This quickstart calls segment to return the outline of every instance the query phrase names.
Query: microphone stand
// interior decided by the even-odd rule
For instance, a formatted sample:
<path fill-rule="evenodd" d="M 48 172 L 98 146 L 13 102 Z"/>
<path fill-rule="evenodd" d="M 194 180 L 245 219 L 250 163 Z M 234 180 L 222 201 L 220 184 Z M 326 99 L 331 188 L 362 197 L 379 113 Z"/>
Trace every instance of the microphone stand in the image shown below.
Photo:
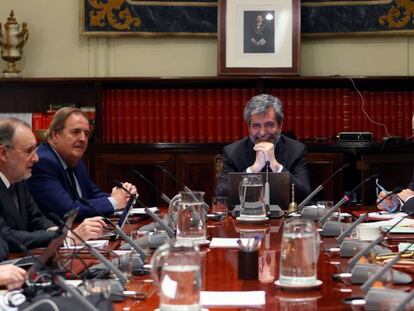
<path fill-rule="evenodd" d="M 123 288 L 125 288 L 125 286 L 128 281 L 124 274 L 99 252 L 93 247 L 90 245 L 73 230 L 66 225 L 60 218 L 52 213 L 48 215 L 51 216 L 55 222 L 56 221 L 63 226 L 68 230 L 86 246 L 90 251 L 92 255 L 102 262 L 103 265 L 109 270 L 115 273 L 115 274 L 118 278 Z"/>
<path fill-rule="evenodd" d="M 154 213 L 147 207 L 146 207 L 144 203 L 138 199 L 136 199 L 138 204 L 142 207 L 143 207 L 146 213 L 157 223 L 166 231 L 168 236 L 171 238 L 172 238 L 175 236 L 175 232 L 166 224 Z"/>
<path fill-rule="evenodd" d="M 382 234 L 377 238 L 371 242 L 363 249 L 358 252 L 355 256 L 350 259 L 348 263 L 350 268 L 352 268 L 358 261 L 361 257 L 365 255 L 376 245 L 383 241 L 390 231 L 394 228 L 407 217 L 413 215 L 414 211 L 409 213 L 406 216 L 402 217 L 393 225 L 385 232 Z"/>
<path fill-rule="evenodd" d="M 69 293 L 86 309 L 83 310 L 96 311 L 100 311 L 82 295 L 72 286 L 66 284 L 65 279 L 61 276 L 56 274 L 55 278 L 56 284 L 63 289 Z"/>
<path fill-rule="evenodd" d="M 85 309 L 91 311 L 100 311 L 96 307 L 83 296 L 74 288 L 66 284 L 64 279 L 62 276 L 55 273 L 51 273 L 55 278 L 55 283 L 60 287 L 71 294 Z M 41 268 L 49 269 L 44 262 L 42 262 L 27 249 L 17 238 L 12 232 L 7 232 L 10 236 L 7 238 L 17 245 L 23 253 L 30 256 L 37 265 Z M 28 282 L 28 280 L 25 281 Z"/>
<path fill-rule="evenodd" d="M 79 201 L 85 204 L 96 211 L 105 221 L 109 222 L 114 229 L 115 232 L 124 240 L 139 254 L 143 261 L 145 261 L 146 257 L 146 255 L 142 249 L 138 247 L 130 237 L 126 234 L 124 232 L 117 224 L 113 223 L 110 219 L 105 216 L 95 207 L 87 200 L 83 198 L 79 198 Z M 130 205 L 135 205 L 137 198 L 136 196 L 131 196 L 131 197 L 127 205 L 132 204 Z"/>
<path fill-rule="evenodd" d="M 322 190 L 324 189 L 324 185 L 328 182 L 340 172 L 345 168 L 349 166 L 349 164 L 345 164 L 337 170 L 313 191 L 298 205 L 299 212 L 316 194 L 317 194 Z"/>
<path fill-rule="evenodd" d="M 185 191 L 190 193 L 190 194 L 196 202 L 198 201 L 192 193 L 194 192 L 184 184 L 181 182 L 161 165 L 157 164 L 156 167 L 161 170 L 165 173 L 171 178 L 179 185 L 182 186 Z M 206 213 L 208 213 L 209 207 L 205 202 L 203 202 L 203 206 L 205 210 Z"/>
<path fill-rule="evenodd" d="M 137 170 L 136 169 L 132 171 L 135 174 L 145 181 L 148 185 L 160 194 L 161 199 L 169 205 L 171 201 L 171 199 L 154 184 L 143 175 Z M 119 183 L 121 184 L 123 183 L 117 182 L 115 183 Z"/>
<path fill-rule="evenodd" d="M 361 287 L 362 291 L 366 294 L 368 290 L 376 280 L 377 280 L 393 266 L 401 257 L 402 253 L 403 253 L 409 249 L 414 243 L 414 242 L 411 242 L 405 249 L 397 253 L 395 257 L 391 260 L 384 266 L 371 276 Z"/>

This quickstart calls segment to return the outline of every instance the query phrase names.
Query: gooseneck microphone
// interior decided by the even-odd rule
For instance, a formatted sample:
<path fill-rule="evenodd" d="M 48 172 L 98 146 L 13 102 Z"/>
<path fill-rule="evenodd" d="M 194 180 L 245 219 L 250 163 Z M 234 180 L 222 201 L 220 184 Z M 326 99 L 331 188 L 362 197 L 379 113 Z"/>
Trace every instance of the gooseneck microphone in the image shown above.
<path fill-rule="evenodd" d="M 361 288 L 364 293 L 368 293 L 367 292 L 372 285 L 376 281 L 390 269 L 391 269 L 394 264 L 400 259 L 402 254 L 406 251 L 408 251 L 410 247 L 414 244 L 414 240 L 404 249 L 398 252 L 395 257 L 391 260 L 384 266 L 373 274 L 367 280 L 361 287 Z M 411 281 L 411 277 L 410 280 L 408 281 Z"/>
<path fill-rule="evenodd" d="M 264 193 L 265 197 L 265 206 L 267 213 L 269 212 L 270 208 L 270 196 L 269 181 L 268 177 L 270 168 L 270 162 L 268 161 L 267 160 L 265 164 L 266 170 L 266 176 Z"/>
<path fill-rule="evenodd" d="M 349 166 L 349 164 L 345 164 L 337 170 L 332 174 L 321 184 L 306 197 L 298 206 L 299 210 L 300 210 L 317 194 L 322 190 L 323 190 L 325 185 L 340 172 L 344 169 Z"/>
<path fill-rule="evenodd" d="M 403 188 L 399 186 L 395 188 L 391 191 L 386 193 L 386 195 L 377 202 L 377 205 L 381 204 L 385 199 L 389 198 L 389 197 L 401 192 L 403 189 Z"/>
<path fill-rule="evenodd" d="M 57 215 L 53 213 L 49 213 L 48 216 L 52 218 L 53 221 L 64 227 L 68 230 L 77 238 L 90 250 L 91 254 L 95 257 L 109 270 L 113 272 L 118 278 L 124 288 L 127 283 L 127 279 L 124 274 L 107 259 L 98 251 L 95 248 L 90 245 L 73 230 L 64 223 Z"/>
<path fill-rule="evenodd" d="M 193 191 L 180 181 L 160 164 L 156 164 L 155 166 L 166 174 L 172 179 L 179 185 L 187 192 L 192 193 Z M 208 213 L 209 207 L 205 202 L 203 202 L 203 206 L 205 210 L 206 213 Z M 193 198 L 197 201 L 195 197 Z"/>
<path fill-rule="evenodd" d="M 169 237 L 171 238 L 175 237 L 175 232 L 165 223 L 154 213 L 144 204 L 141 200 L 137 199 L 137 203 L 142 207 L 143 207 L 145 211 L 156 223 L 160 225 L 161 228 L 165 230 Z"/>
<path fill-rule="evenodd" d="M 160 194 L 161 199 L 169 205 L 171 201 L 171 199 L 154 184 L 142 174 L 137 170 L 136 169 L 132 171 L 132 172 L 138 176 L 143 180 L 152 188 Z"/>
<path fill-rule="evenodd" d="M 140 200 L 139 200 L 137 196 L 136 196 L 135 200 L 140 206 L 144 208 L 145 212 L 156 222 L 165 230 L 170 238 L 174 237 L 175 236 L 175 232 L 166 224 L 154 213 Z M 133 194 L 121 185 L 123 184 L 118 181 L 114 181 L 114 182 L 116 185 L 116 186 L 120 187 L 127 192 L 132 196 L 133 196 Z"/>
<path fill-rule="evenodd" d="M 364 184 L 377 178 L 378 178 L 378 174 L 374 174 L 372 175 L 361 182 L 350 191 L 345 194 L 341 200 L 322 217 L 321 216 L 320 223 L 322 224 L 335 212 L 339 209 L 340 205 L 341 206 L 348 201 L 349 201 L 351 195 L 352 195 Z"/>
<path fill-rule="evenodd" d="M 396 222 L 387 230 L 383 233 L 378 236 L 378 238 L 377 238 L 370 243 L 363 249 L 361 250 L 352 257 L 349 261 L 349 267 L 351 268 L 358 262 L 361 257 L 365 255 L 376 245 L 383 241 L 390 232 L 393 229 L 401 222 L 406 218 L 410 216 L 414 215 L 414 211 L 413 211 L 402 217 Z"/>
<path fill-rule="evenodd" d="M 57 273 L 52 273 L 54 276 L 55 283 L 60 287 L 69 293 L 73 295 L 73 296 L 86 310 L 91 311 L 98 311 L 98 309 L 75 289 L 71 286 L 67 285 L 63 277 Z M 28 250 L 25 245 L 18 240 L 15 235 L 10 232 L 9 233 L 8 239 L 17 245 L 23 253 L 29 256 L 33 259 L 34 263 L 32 267 L 36 268 L 30 268 L 28 274 L 38 267 L 47 269 L 49 272 L 49 269 L 44 262 L 41 261 Z"/>
<path fill-rule="evenodd" d="M 145 262 L 146 256 L 143 250 L 137 246 L 130 237 L 126 234 L 123 231 L 117 224 L 113 223 L 110 219 L 105 216 L 94 206 L 87 200 L 84 198 L 79 198 L 79 201 L 84 204 L 88 206 L 97 212 L 104 220 L 110 224 L 117 234 L 123 238 L 140 256 L 143 262 L 144 260 Z M 133 196 L 130 197 L 133 198 Z M 133 199 L 136 200 L 136 198 Z"/>

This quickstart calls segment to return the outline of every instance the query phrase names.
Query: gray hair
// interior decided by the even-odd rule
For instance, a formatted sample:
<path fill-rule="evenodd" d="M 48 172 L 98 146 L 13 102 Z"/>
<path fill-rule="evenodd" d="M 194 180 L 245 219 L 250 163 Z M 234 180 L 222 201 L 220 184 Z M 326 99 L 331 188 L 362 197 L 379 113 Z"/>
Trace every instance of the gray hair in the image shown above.
<path fill-rule="evenodd" d="M 70 107 L 64 107 L 62 108 L 61 108 L 55 113 L 53 117 L 50 125 L 46 132 L 45 136 L 46 140 L 48 140 L 52 138 L 53 133 L 60 133 L 64 130 L 66 121 L 70 115 L 74 114 L 81 115 L 87 119 L 88 119 L 86 115 L 83 111 L 78 108 Z"/>
<path fill-rule="evenodd" d="M 11 147 L 14 146 L 12 142 L 15 135 L 16 129 L 18 126 L 22 126 L 26 127 L 30 129 L 30 125 L 24 121 L 20 119 L 12 117 L 7 117 L 9 118 L 0 118 L 0 145 Z"/>
<path fill-rule="evenodd" d="M 279 125 L 282 123 L 284 117 L 282 103 L 278 98 L 268 94 L 261 94 L 251 98 L 246 105 L 244 111 L 244 118 L 248 126 L 250 127 L 251 115 L 256 114 L 264 114 L 268 109 L 273 108 L 275 112 L 276 116 L 276 120 Z"/>

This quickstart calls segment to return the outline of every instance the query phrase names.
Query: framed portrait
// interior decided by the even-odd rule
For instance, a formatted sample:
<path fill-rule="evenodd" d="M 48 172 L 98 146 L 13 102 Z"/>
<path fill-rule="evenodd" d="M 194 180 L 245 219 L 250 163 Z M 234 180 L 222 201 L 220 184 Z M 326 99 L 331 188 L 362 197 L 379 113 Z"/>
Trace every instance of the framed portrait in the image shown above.
<path fill-rule="evenodd" d="M 219 4 L 218 29 L 218 75 L 298 75 L 300 71 L 300 5 L 299 0 L 221 0 Z"/>

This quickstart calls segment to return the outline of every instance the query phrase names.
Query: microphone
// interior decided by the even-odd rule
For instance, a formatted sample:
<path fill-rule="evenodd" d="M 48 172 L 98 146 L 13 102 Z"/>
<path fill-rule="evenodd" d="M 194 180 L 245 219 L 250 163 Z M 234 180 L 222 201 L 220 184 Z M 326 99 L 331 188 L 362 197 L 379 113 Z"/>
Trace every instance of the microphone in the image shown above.
<path fill-rule="evenodd" d="M 361 287 L 362 291 L 366 294 L 368 290 L 372 285 L 372 284 L 385 274 L 401 257 L 402 253 L 408 250 L 414 244 L 414 240 L 404 249 L 398 252 L 395 257 L 391 260 L 384 266 L 382 267 L 371 276 L 367 279 L 367 280 Z M 407 283 L 410 283 L 413 279 L 408 275 Z"/>
<path fill-rule="evenodd" d="M 89 201 L 82 197 L 83 198 L 79 198 L 79 201 L 84 204 L 88 206 L 98 213 L 103 219 L 113 227 L 116 233 L 120 236 L 138 253 L 142 259 L 143 263 L 145 261 L 146 257 L 146 255 L 142 249 L 138 247 L 130 237 L 126 234 L 123 231 L 118 225 L 114 223 L 108 218 L 101 213 L 96 207 L 92 205 Z M 133 202 L 134 201 L 138 199 L 131 196 Z"/>
<path fill-rule="evenodd" d="M 132 172 L 137 175 L 143 180 L 152 188 L 160 194 L 161 199 L 169 205 L 171 200 L 167 195 L 163 192 L 154 184 L 143 175 L 137 170 L 136 169 L 132 171 Z"/>
<path fill-rule="evenodd" d="M 361 257 L 365 255 L 376 245 L 383 241 L 390 231 L 406 218 L 410 216 L 414 215 L 414 211 L 413 211 L 402 217 L 387 230 L 382 234 L 380 234 L 378 238 L 369 243 L 365 248 L 361 250 L 353 257 L 348 262 L 351 269 L 357 262 L 358 262 Z"/>
<path fill-rule="evenodd" d="M 166 174 L 172 179 L 179 185 L 187 192 L 192 193 L 193 191 L 180 181 L 173 175 L 168 171 L 161 165 L 160 164 L 156 164 L 155 166 Z M 207 213 L 208 213 L 209 207 L 205 202 L 203 202 L 203 206 L 206 212 Z"/>
<path fill-rule="evenodd" d="M 141 200 L 137 199 L 136 198 L 137 203 L 142 207 L 143 207 L 146 213 L 157 223 L 165 230 L 170 238 L 172 238 L 175 236 L 175 232 L 165 223 L 154 213 L 147 207 L 146 206 Z"/>
<path fill-rule="evenodd" d="M 346 236 L 350 235 L 350 234 L 356 226 L 363 222 L 368 216 L 368 213 L 364 213 L 350 226 L 340 234 L 337 238 L 338 243 L 341 244 L 345 238 Z"/>
<path fill-rule="evenodd" d="M 384 200 L 391 196 L 396 194 L 402 191 L 403 189 L 403 188 L 399 186 L 395 188 L 391 191 L 386 193 L 386 195 L 377 202 L 377 205 L 381 204 Z"/>
<path fill-rule="evenodd" d="M 320 219 L 320 222 L 323 227 L 320 235 L 330 237 L 335 236 L 339 236 L 342 232 L 342 226 L 339 220 L 340 216 L 338 214 L 338 221 L 326 221 L 333 213 L 339 210 L 339 207 L 349 200 L 349 197 L 353 194 L 365 183 L 377 178 L 378 176 L 374 174 L 364 180 L 355 187 L 349 192 L 345 194 L 343 198 L 332 208 Z"/>
<path fill-rule="evenodd" d="M 72 286 L 68 285 L 63 277 L 59 275 L 58 274 L 55 278 L 55 280 L 56 284 L 74 297 L 85 309 L 85 310 L 94 311 L 100 311 L 94 305 L 83 296 L 81 295 L 77 289 Z"/>
<path fill-rule="evenodd" d="M 124 288 L 128 281 L 124 274 L 111 262 L 107 259 L 99 252 L 93 247 L 90 245 L 73 230 L 69 227 L 55 214 L 51 212 L 48 216 L 52 218 L 52 220 L 66 228 L 68 230 L 77 238 L 90 250 L 91 254 L 95 257 L 109 270 L 113 272 L 118 278 L 123 288 Z"/>
<path fill-rule="evenodd" d="M 348 201 L 349 201 L 350 196 L 354 194 L 362 185 L 379 177 L 378 176 L 377 174 L 374 174 L 372 175 L 361 182 L 350 191 L 346 193 L 342 199 L 332 208 L 322 217 L 320 219 L 320 223 L 323 224 L 332 214 L 338 210 L 340 206 L 341 206 Z"/>
<path fill-rule="evenodd" d="M 327 183 L 340 172 L 344 169 L 349 166 L 349 164 L 345 164 L 337 170 L 331 175 L 321 184 L 304 199 L 298 206 L 299 210 L 300 210 L 318 193 L 323 189 L 326 183 Z"/>

